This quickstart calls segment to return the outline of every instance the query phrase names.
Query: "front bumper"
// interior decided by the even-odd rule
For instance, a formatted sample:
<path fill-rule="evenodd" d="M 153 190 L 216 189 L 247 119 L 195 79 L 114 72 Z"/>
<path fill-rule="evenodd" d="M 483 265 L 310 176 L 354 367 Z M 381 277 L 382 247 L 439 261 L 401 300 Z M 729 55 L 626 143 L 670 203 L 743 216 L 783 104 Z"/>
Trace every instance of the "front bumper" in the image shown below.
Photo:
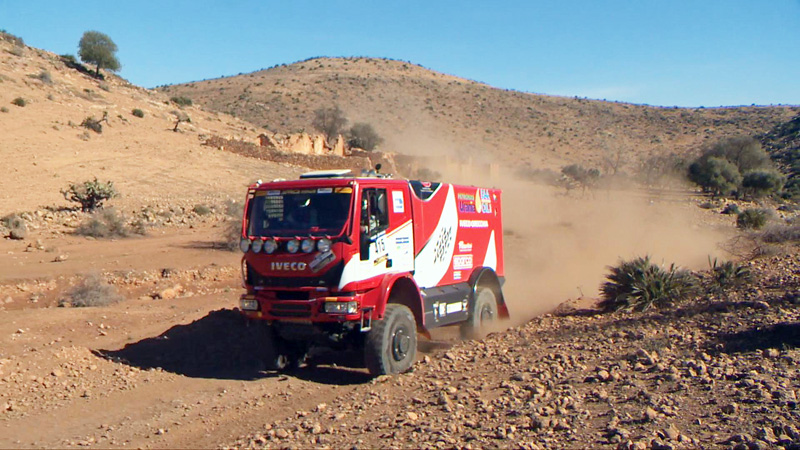
<path fill-rule="evenodd" d="M 265 291 L 260 291 L 256 294 L 244 294 L 240 299 L 240 308 L 247 317 L 260 320 L 323 323 L 340 323 L 352 321 L 362 321 L 366 314 L 371 314 L 372 308 L 364 308 L 364 294 L 312 297 L 308 299 L 294 300 L 287 300 L 276 298 L 273 292 Z"/>

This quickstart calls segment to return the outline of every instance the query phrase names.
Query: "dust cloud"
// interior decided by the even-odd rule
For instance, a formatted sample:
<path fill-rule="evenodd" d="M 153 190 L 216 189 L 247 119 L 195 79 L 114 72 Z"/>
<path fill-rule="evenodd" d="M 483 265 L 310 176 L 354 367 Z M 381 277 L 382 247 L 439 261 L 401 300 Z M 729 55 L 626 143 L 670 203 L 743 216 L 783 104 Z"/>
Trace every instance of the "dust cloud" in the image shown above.
<path fill-rule="evenodd" d="M 567 193 L 564 189 L 516 179 L 511 168 L 499 170 L 499 176 L 492 179 L 486 171 L 475 171 L 471 174 L 443 174 L 441 180 L 502 189 L 502 210 L 504 226 L 505 285 L 504 293 L 513 324 L 522 323 L 537 315 L 551 311 L 563 301 L 582 298 L 588 301 L 597 297 L 609 265 L 616 265 L 619 260 L 649 255 L 654 263 L 667 265 L 673 264 L 693 270 L 707 268 L 709 256 L 725 259 L 725 252 L 718 246 L 730 236 L 733 227 L 722 227 L 703 220 L 703 213 L 685 192 L 671 191 L 654 192 L 637 189 L 596 189 L 586 192 L 574 191 Z"/>

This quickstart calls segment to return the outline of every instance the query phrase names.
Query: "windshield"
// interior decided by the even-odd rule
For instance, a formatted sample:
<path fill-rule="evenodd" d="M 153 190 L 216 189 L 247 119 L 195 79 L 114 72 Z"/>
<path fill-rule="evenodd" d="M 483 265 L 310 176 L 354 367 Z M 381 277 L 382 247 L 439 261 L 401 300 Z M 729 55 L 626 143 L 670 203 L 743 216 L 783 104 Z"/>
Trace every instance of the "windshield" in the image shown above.
<path fill-rule="evenodd" d="M 247 230 L 249 236 L 288 236 L 327 235 L 332 236 L 340 234 L 347 220 L 352 188 L 322 188 L 260 191 L 251 199 L 249 208 Z"/>

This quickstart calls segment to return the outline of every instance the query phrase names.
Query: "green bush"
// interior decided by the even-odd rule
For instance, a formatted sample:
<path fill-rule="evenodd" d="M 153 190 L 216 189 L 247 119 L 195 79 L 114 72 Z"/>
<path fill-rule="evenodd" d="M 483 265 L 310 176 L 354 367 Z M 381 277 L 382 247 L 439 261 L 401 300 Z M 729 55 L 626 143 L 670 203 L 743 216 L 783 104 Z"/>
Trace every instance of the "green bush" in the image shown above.
<path fill-rule="evenodd" d="M 20 107 L 24 107 L 27 105 L 27 101 L 23 98 L 22 97 L 18 97 L 11 101 L 12 104 Z"/>
<path fill-rule="evenodd" d="M 192 99 L 184 96 L 173 96 L 170 100 L 177 105 L 181 107 L 192 106 L 193 102 Z"/>
<path fill-rule="evenodd" d="M 720 262 L 715 258 L 712 260 L 709 256 L 709 263 L 711 275 L 711 289 L 719 293 L 723 293 L 733 287 L 740 286 L 749 282 L 752 280 L 752 274 L 747 266 L 736 263 L 732 261 Z"/>
<path fill-rule="evenodd" d="M 193 212 L 201 216 L 203 216 L 207 215 L 211 213 L 211 208 L 206 205 L 200 204 L 198 204 L 193 207 Z"/>
<path fill-rule="evenodd" d="M 741 183 L 742 178 L 740 173 L 736 166 L 724 158 L 713 157 L 702 158 L 692 163 L 689 167 L 689 179 L 700 186 L 705 192 L 709 192 L 716 196 L 726 196 L 736 191 Z"/>
<path fill-rule="evenodd" d="M 136 108 L 132 110 L 132 115 L 139 118 L 143 118 L 144 116 L 144 111 L 138 108 Z"/>
<path fill-rule="evenodd" d="M 31 76 L 41 81 L 45 84 L 48 85 L 52 85 L 53 83 L 52 77 L 49 71 L 42 69 L 39 74 Z"/>
<path fill-rule="evenodd" d="M 312 123 L 313 127 L 324 134 L 329 141 L 331 141 L 341 133 L 348 121 L 343 112 L 337 105 L 333 107 L 315 109 L 313 122 Z"/>
<path fill-rule="evenodd" d="M 762 147 L 760 142 L 753 138 L 748 136 L 735 137 L 722 139 L 706 150 L 701 158 L 706 157 L 717 157 L 728 161 L 735 165 L 738 170 L 741 174 L 758 169 L 771 167 L 771 161 L 769 156 Z"/>
<path fill-rule="evenodd" d="M 99 134 L 103 133 L 102 132 L 102 125 L 100 120 L 98 120 L 91 116 L 85 118 L 81 124 L 82 126 Z"/>
<path fill-rule="evenodd" d="M 350 129 L 348 133 L 348 144 L 352 147 L 360 148 L 367 151 L 372 151 L 383 142 L 383 140 L 374 129 L 371 124 L 365 123 L 355 123 Z"/>
<path fill-rule="evenodd" d="M 27 227 L 24 219 L 16 214 L 11 214 L 0 219 L 0 223 L 9 230 L 8 237 L 12 239 L 19 240 L 24 239 L 27 235 Z"/>
<path fill-rule="evenodd" d="M 109 208 L 96 211 L 77 228 L 75 233 L 79 235 L 100 238 L 128 237 L 131 233 L 126 225 L 124 217 L 118 214 L 114 208 Z"/>
<path fill-rule="evenodd" d="M 60 303 L 61 306 L 68 304 L 74 307 L 89 307 L 106 306 L 120 301 L 124 298 L 118 293 L 114 287 L 106 283 L 100 275 L 94 274 L 87 276 L 76 286 L 68 291 L 67 298 Z"/>
<path fill-rule="evenodd" d="M 4 113 L 8 113 L 9 111 L 9 109 L 7 107 L 3 106 L 4 107 L 0 107 L 0 112 Z"/>
<path fill-rule="evenodd" d="M 783 188 L 784 182 L 784 177 L 780 174 L 773 170 L 753 170 L 744 175 L 741 183 L 744 190 L 754 196 L 764 196 L 777 193 Z"/>
<path fill-rule="evenodd" d="M 65 198 L 70 201 L 80 203 L 82 211 L 88 212 L 92 212 L 101 207 L 106 200 L 119 196 L 111 181 L 105 182 L 99 182 L 97 178 L 91 181 L 86 181 L 81 184 L 70 184 L 68 188 L 61 191 Z"/>
<path fill-rule="evenodd" d="M 725 208 L 720 212 L 723 214 L 733 214 L 737 215 L 740 213 L 740 209 L 738 205 L 734 203 L 730 203 L 725 206 Z"/>
<path fill-rule="evenodd" d="M 762 228 L 766 224 L 770 214 L 770 211 L 762 208 L 748 208 L 738 214 L 737 219 L 737 227 L 744 229 L 752 229 L 757 230 Z"/>
<path fill-rule="evenodd" d="M 609 267 L 611 273 L 605 277 L 609 280 L 601 285 L 601 296 L 602 300 L 599 305 L 604 311 L 611 311 L 628 310 L 643 311 L 653 307 L 663 307 L 675 301 L 689 297 L 697 292 L 697 278 L 689 271 L 678 269 L 673 263 L 667 270 L 652 263 L 648 255 L 628 261 L 621 261 L 617 267 Z"/>
<path fill-rule="evenodd" d="M 82 36 L 79 42 L 79 55 L 82 61 L 87 63 L 96 65 L 95 77 L 100 77 L 100 69 L 103 68 L 111 71 L 115 71 L 119 70 L 121 66 L 119 61 L 116 56 L 117 46 L 108 35 L 97 31 L 86 31 Z"/>

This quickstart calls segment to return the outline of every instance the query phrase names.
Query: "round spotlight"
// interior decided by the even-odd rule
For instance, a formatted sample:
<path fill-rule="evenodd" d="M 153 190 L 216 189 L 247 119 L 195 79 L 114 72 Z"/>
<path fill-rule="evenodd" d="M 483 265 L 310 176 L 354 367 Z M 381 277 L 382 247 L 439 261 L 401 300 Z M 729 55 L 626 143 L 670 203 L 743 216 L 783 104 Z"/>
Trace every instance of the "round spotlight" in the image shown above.
<path fill-rule="evenodd" d="M 315 242 L 311 239 L 305 239 L 304 241 L 303 239 L 301 246 L 301 250 L 305 253 L 310 253 L 314 250 L 315 246 Z"/>
<path fill-rule="evenodd" d="M 239 246 L 240 250 L 245 253 L 249 250 L 250 246 L 250 240 L 246 238 L 242 238 L 240 241 Z"/>
<path fill-rule="evenodd" d="M 271 254 L 275 252 L 278 247 L 278 245 L 276 241 L 272 239 L 265 241 L 263 247 L 263 251 L 268 254 Z"/>
<path fill-rule="evenodd" d="M 330 239 L 325 238 L 321 239 L 317 242 L 317 249 L 321 252 L 323 253 L 329 251 L 332 243 Z"/>
<path fill-rule="evenodd" d="M 257 239 L 252 242 L 251 247 L 251 248 L 254 253 L 258 253 L 262 250 L 264 242 L 260 239 Z"/>
<path fill-rule="evenodd" d="M 300 241 L 296 240 L 291 240 L 287 242 L 286 247 L 288 252 L 291 253 L 296 253 L 299 249 L 300 245 Z"/>

